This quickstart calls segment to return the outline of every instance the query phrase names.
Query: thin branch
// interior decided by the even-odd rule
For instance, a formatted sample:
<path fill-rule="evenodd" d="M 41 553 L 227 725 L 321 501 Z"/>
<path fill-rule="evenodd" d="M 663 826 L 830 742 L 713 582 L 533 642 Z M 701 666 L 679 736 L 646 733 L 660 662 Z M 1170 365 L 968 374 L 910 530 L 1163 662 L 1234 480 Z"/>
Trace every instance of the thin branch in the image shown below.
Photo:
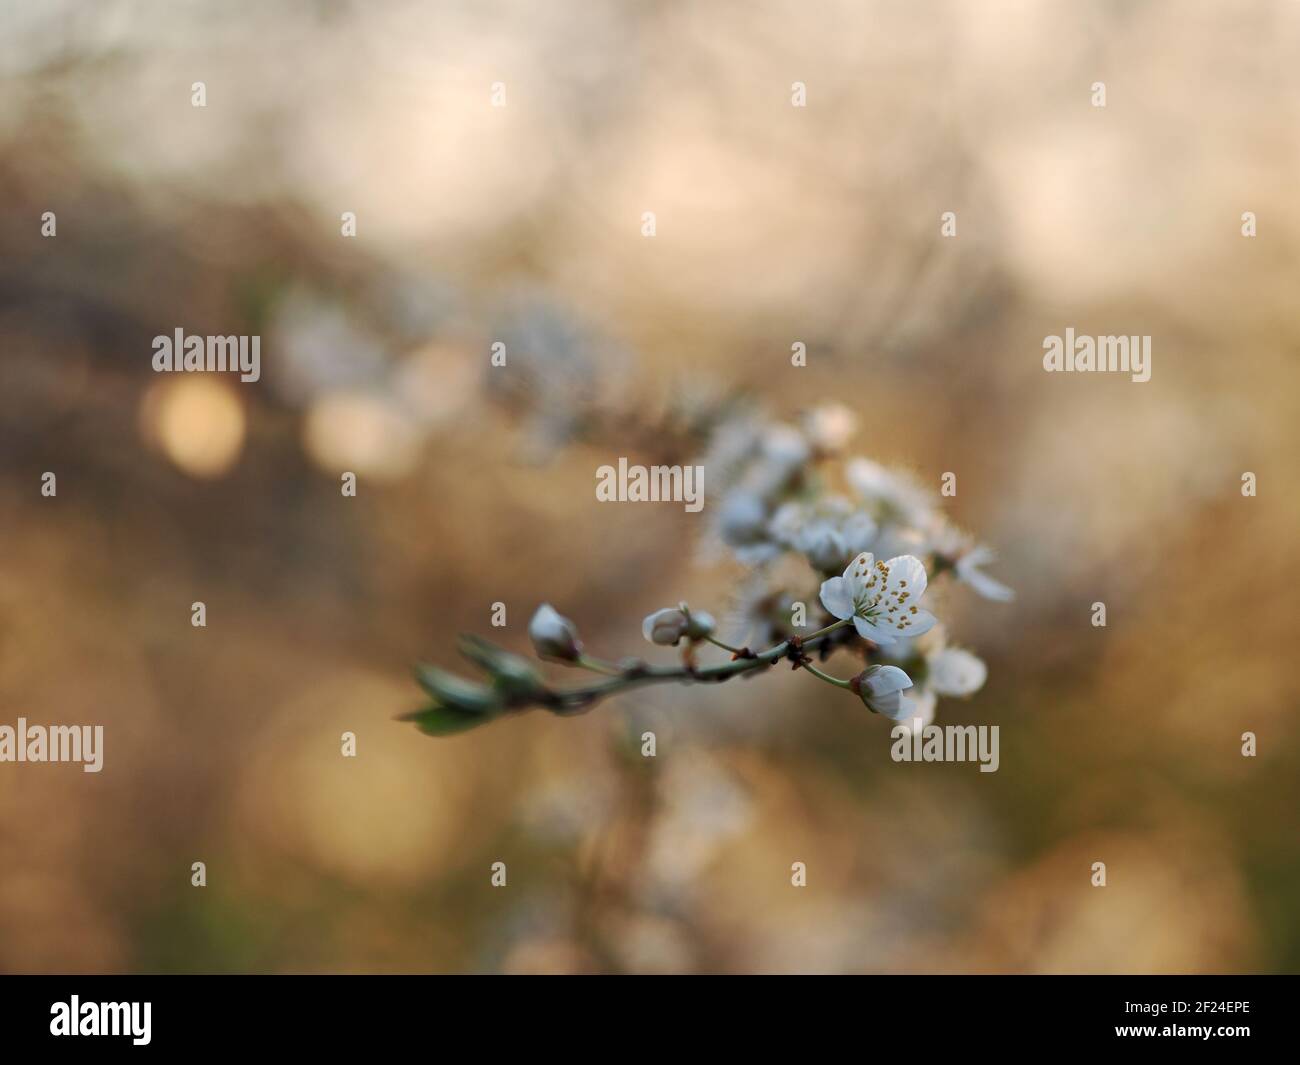
<path fill-rule="evenodd" d="M 819 642 L 834 631 L 851 623 L 846 619 L 834 623 L 807 637 L 785 641 L 750 657 L 740 657 L 730 662 L 704 668 L 637 665 L 623 670 L 620 676 L 582 687 L 552 691 L 549 703 L 553 709 L 572 712 L 589 708 L 601 699 L 635 687 L 666 682 L 699 683 L 719 683 L 741 674 L 768 667 L 786 657 L 791 650 L 798 652 Z M 848 684 L 831 679 L 833 683 Z"/>

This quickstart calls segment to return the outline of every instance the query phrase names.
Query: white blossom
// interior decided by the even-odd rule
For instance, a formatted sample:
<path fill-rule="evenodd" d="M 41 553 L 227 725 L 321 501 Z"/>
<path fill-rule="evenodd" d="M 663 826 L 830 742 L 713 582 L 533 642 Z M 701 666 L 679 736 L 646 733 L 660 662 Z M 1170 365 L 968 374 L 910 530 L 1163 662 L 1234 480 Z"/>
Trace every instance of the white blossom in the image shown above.
<path fill-rule="evenodd" d="M 827 496 L 814 503 L 792 502 L 782 505 L 772 519 L 769 530 L 773 540 L 782 546 L 804 554 L 813 568 L 823 572 L 839 570 L 848 559 L 872 546 L 877 534 L 876 524 L 866 512 L 853 506 L 851 502 L 839 496 Z"/>
<path fill-rule="evenodd" d="M 884 562 L 877 562 L 870 552 L 862 552 L 851 561 L 842 576 L 828 579 L 821 585 L 820 596 L 822 604 L 831 615 L 840 619 L 851 619 L 859 635 L 878 644 L 889 644 L 900 638 L 918 636 L 927 631 L 935 624 L 935 617 L 918 605 L 927 587 L 926 571 L 921 562 L 912 555 L 899 556 Z"/>
<path fill-rule="evenodd" d="M 987 668 L 984 662 L 969 651 L 948 645 L 946 631 L 942 625 L 936 625 L 931 631 L 915 641 L 903 641 L 885 650 L 885 656 L 898 663 L 921 660 L 916 685 L 903 696 L 905 712 L 901 719 L 909 723 L 919 718 L 922 726 L 933 722 L 938 697 L 963 697 L 971 695 L 982 687 L 987 677 Z"/>
<path fill-rule="evenodd" d="M 855 458 L 846 465 L 845 475 L 851 487 L 865 500 L 878 508 L 882 517 L 892 517 L 907 524 L 922 526 L 931 520 L 934 507 L 932 494 L 922 487 L 909 475 L 901 471 L 891 470 L 866 458 Z"/>
<path fill-rule="evenodd" d="M 736 489 L 729 493 L 721 503 L 716 528 L 723 542 L 729 546 L 739 561 L 748 566 L 758 566 L 774 558 L 782 549 L 768 537 L 769 508 L 761 496 L 747 489 Z"/>

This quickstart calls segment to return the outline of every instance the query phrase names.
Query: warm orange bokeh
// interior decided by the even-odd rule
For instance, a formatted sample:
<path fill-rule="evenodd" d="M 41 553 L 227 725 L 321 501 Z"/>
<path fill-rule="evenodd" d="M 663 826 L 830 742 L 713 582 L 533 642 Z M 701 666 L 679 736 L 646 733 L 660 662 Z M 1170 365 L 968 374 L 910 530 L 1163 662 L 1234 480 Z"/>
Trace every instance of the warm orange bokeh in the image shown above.
<path fill-rule="evenodd" d="M 0 22 L 0 721 L 103 723 L 106 769 L 0 764 L 0 971 L 1295 971 L 1300 965 L 1296 615 L 1300 376 L 1295 357 L 1300 10 L 1293 4 L 856 3 L 520 3 L 248 6 L 239 16 L 182 5 L 21 4 Z M 743 390 L 782 418 L 829 399 L 860 415 L 854 448 L 923 477 L 959 474 L 951 514 L 995 547 L 1018 601 L 1004 607 L 954 589 L 942 603 L 953 637 L 988 660 L 989 682 L 971 702 L 944 704 L 946 719 L 1002 726 L 1001 770 L 890 762 L 887 723 L 788 672 L 711 689 L 647 688 L 573 719 L 533 715 L 438 741 L 392 719 L 420 701 L 408 669 L 419 658 L 454 667 L 456 631 L 488 634 L 491 603 L 508 604 L 500 641 L 520 651 L 532 607 L 555 602 L 605 655 L 642 654 L 641 616 L 682 599 L 722 612 L 738 569 L 696 552 L 699 524 L 678 506 L 596 505 L 592 471 L 603 462 L 689 459 L 688 412 Z M 177 329 L 262 336 L 262 380 L 161 378 L 150 370 L 151 338 Z M 1043 373 L 1042 337 L 1065 330 L 1153 336 L 1152 381 Z M 655 763 L 636 753 L 645 728 L 659 736 Z M 492 342 L 507 344 L 509 373 L 489 368 Z M 793 860 L 808 863 L 808 888 L 789 886 Z M 357 734 L 358 758 L 339 758 L 341 732 Z M 508 862 L 508 888 L 488 885 L 495 860 Z M 340 496 L 342 471 L 359 473 L 357 498 Z M 942 212 L 957 212 L 957 237 L 938 236 Z M 807 83 L 808 107 L 790 107 L 791 82 Z M 1092 602 L 1108 603 L 1108 627 L 1089 625 Z M 1088 885 L 1096 860 L 1108 862 L 1108 887 Z M 789 366 L 792 342 L 807 344 L 807 368 Z M 208 887 L 189 886 L 195 860 L 207 862 Z M 43 472 L 58 472 L 58 496 L 40 496 Z M 1242 732 L 1257 733 L 1259 756 L 1241 757 Z M 1242 472 L 1258 474 L 1258 497 L 1242 498 Z"/>

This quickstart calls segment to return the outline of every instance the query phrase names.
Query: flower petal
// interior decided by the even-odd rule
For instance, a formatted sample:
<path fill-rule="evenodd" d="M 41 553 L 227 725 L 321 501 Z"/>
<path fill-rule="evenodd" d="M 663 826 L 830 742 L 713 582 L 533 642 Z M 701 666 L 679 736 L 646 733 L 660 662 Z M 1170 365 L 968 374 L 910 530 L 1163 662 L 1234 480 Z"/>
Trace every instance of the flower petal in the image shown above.
<path fill-rule="evenodd" d="M 795 547 L 804 554 L 813 568 L 823 572 L 837 568 L 843 560 L 847 552 L 847 548 L 841 534 L 826 521 L 806 527 L 800 532 L 795 541 Z"/>
<path fill-rule="evenodd" d="M 877 697 L 872 697 L 867 704 L 871 710 L 892 720 L 899 720 L 903 712 L 904 705 L 902 693 L 896 691 Z"/>
<path fill-rule="evenodd" d="M 911 690 L 901 693 L 901 709 L 896 719 L 908 728 L 909 733 L 913 733 L 919 729 L 929 725 L 934 719 L 937 701 L 935 692 L 927 688 Z"/>
<path fill-rule="evenodd" d="M 885 495 L 890 487 L 890 477 L 888 471 L 881 465 L 865 458 L 857 457 L 846 464 L 845 473 L 851 487 L 865 497 L 872 499 Z"/>
<path fill-rule="evenodd" d="M 898 667 L 887 665 L 868 670 L 863 679 L 863 684 L 873 696 L 883 695 L 902 690 L 912 686 L 912 681 L 905 671 Z"/>
<path fill-rule="evenodd" d="M 875 541 L 877 530 L 876 523 L 864 512 L 857 512 L 844 521 L 840 530 L 848 550 L 856 552 L 865 552 L 865 547 Z"/>
<path fill-rule="evenodd" d="M 1006 602 L 1014 599 L 1015 593 L 1013 589 L 981 571 L 979 567 L 986 563 L 994 561 L 995 553 L 985 545 L 976 545 L 956 561 L 956 574 L 959 580 L 969 585 L 981 596 L 992 601 Z"/>
<path fill-rule="evenodd" d="M 905 628 L 906 636 L 911 637 L 919 636 L 929 631 L 937 622 L 937 618 L 927 610 L 918 609 L 916 613 L 907 615 L 908 624 Z"/>
<path fill-rule="evenodd" d="M 846 566 L 843 576 L 847 579 L 866 580 L 873 571 L 875 563 L 873 554 L 868 551 L 863 551 L 854 557 Z"/>
<path fill-rule="evenodd" d="M 978 690 L 984 684 L 987 674 L 987 668 L 979 658 L 967 651 L 957 648 L 946 648 L 928 659 L 929 681 L 936 693 L 945 696 L 959 696 L 968 695 Z"/>
<path fill-rule="evenodd" d="M 927 575 L 923 563 L 911 554 L 894 557 L 888 560 L 886 566 L 889 572 L 888 587 L 891 591 L 898 589 L 910 593 L 909 600 L 913 605 L 923 596 L 927 586 Z"/>
<path fill-rule="evenodd" d="M 821 584 L 820 597 L 822 604 L 829 613 L 838 619 L 850 618 L 854 612 L 854 606 L 852 593 L 848 579 L 842 576 L 829 578 Z"/>
<path fill-rule="evenodd" d="M 873 623 L 864 618 L 855 616 L 853 620 L 854 626 L 859 636 L 866 639 L 882 645 L 892 644 L 897 637 L 895 633 L 879 625 Z"/>
<path fill-rule="evenodd" d="M 1009 602 L 1015 598 L 1015 593 L 1013 589 L 977 569 L 968 568 L 958 572 L 959 577 L 985 599 L 998 602 Z"/>

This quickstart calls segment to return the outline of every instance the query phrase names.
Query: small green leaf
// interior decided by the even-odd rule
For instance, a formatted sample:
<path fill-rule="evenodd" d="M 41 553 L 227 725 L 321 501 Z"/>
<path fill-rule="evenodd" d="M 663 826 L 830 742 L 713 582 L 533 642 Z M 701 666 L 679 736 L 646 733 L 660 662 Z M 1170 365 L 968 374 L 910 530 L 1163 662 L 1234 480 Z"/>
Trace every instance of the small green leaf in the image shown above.
<path fill-rule="evenodd" d="M 412 721 L 419 730 L 427 735 L 436 736 L 450 735 L 465 731 L 492 720 L 494 715 L 474 712 L 436 703 L 426 708 L 404 715 L 399 720 Z"/>
<path fill-rule="evenodd" d="M 546 692 L 541 676 L 529 660 L 500 648 L 486 640 L 471 634 L 465 634 L 460 637 L 459 648 L 462 654 L 485 670 L 491 677 L 495 687 L 508 696 L 517 697 L 536 697 Z"/>
<path fill-rule="evenodd" d="M 417 681 L 434 699 L 438 705 L 469 713 L 491 716 L 503 707 L 500 694 L 477 682 L 469 681 L 432 665 L 419 665 L 415 671 Z"/>

